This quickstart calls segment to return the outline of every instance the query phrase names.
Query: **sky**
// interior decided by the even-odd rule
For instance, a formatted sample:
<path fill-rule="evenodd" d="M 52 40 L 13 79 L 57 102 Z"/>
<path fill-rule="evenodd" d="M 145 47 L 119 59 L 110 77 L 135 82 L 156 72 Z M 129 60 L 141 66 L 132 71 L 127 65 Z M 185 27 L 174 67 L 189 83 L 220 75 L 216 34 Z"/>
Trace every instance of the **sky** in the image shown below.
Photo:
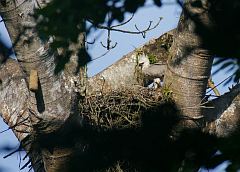
<path fill-rule="evenodd" d="M 94 45 L 88 45 L 88 50 L 91 56 L 94 60 L 88 64 L 88 76 L 90 77 L 101 71 L 118 60 L 123 56 L 152 39 L 158 37 L 163 34 L 163 33 L 176 27 L 179 17 L 181 10 L 178 5 L 174 5 L 168 0 L 167 2 L 172 5 L 164 5 L 160 8 L 158 8 L 149 3 L 143 8 L 137 11 L 132 20 L 127 24 L 120 28 L 127 30 L 136 31 L 134 24 L 136 24 L 139 29 L 144 29 L 149 26 L 149 21 L 153 21 L 153 26 L 159 19 L 159 17 L 163 17 L 162 21 L 157 28 L 147 33 L 145 39 L 140 35 L 136 35 L 126 34 L 114 32 L 111 35 L 111 39 L 113 43 L 117 42 L 117 46 L 109 52 L 103 57 L 98 58 L 108 51 L 101 46 L 101 40 L 104 44 L 107 40 L 107 35 L 106 31 L 97 31 L 93 32 L 89 37 L 88 35 L 87 41 L 92 42 L 96 38 Z M 10 152 L 2 151 L 0 153 L 0 167 L 2 167 L 8 172 L 20 172 L 19 164 L 24 165 L 21 161 L 20 154 L 16 153 L 13 155 L 5 159 L 2 157 Z M 5 145 L 9 145 L 17 148 L 19 144 L 17 140 L 11 130 L 7 130 L 9 131 L 0 134 L 0 147 Z M 2 21 L 0 24 L 0 41 L 5 42 L 9 48 L 11 47 L 10 40 L 8 36 L 4 25 Z M 223 71 L 216 76 L 212 76 L 215 83 L 219 83 L 229 75 Z M 209 170 L 209 172 L 224 172 L 223 168 L 224 169 L 227 164 L 226 163 L 221 165 L 221 166 L 214 170 Z M 0 119 L 0 132 L 7 129 L 9 127 Z M 222 84 L 219 88 L 220 93 L 223 93 L 227 91 L 227 87 L 223 87 Z M 23 172 L 28 171 L 28 168 L 20 171 Z M 127 14 L 126 19 L 131 17 L 131 15 Z M 202 169 L 198 172 L 205 172 L 206 170 Z M 21 156 L 24 157 L 23 153 Z M 14 58 L 14 53 L 12 57 Z M 175 2 L 174 0 L 171 2 Z"/>

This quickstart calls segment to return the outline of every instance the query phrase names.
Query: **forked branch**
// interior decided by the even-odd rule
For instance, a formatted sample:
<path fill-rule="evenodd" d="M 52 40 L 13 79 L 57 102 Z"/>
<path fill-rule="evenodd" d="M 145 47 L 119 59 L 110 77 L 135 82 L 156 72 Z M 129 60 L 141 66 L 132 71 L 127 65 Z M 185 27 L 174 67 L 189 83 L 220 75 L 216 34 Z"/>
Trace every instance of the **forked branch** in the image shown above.
<path fill-rule="evenodd" d="M 134 34 L 141 34 L 144 39 L 146 37 L 147 32 L 152 30 L 156 28 L 160 23 L 162 19 L 162 17 L 160 17 L 158 21 L 155 25 L 151 25 L 153 24 L 153 21 L 149 21 L 149 24 L 146 29 L 140 30 L 135 23 L 135 27 L 137 31 L 133 31 L 121 29 L 117 28 L 121 26 L 122 26 L 128 23 L 133 19 L 134 15 L 134 13 L 128 20 L 122 23 L 115 25 L 110 26 L 106 26 L 101 24 L 95 24 L 94 21 L 93 21 L 89 19 L 87 21 L 91 23 L 92 25 L 98 29 L 108 30 L 107 44 L 105 45 L 104 46 L 103 42 L 100 42 L 102 46 L 108 50 L 115 48 L 117 46 L 117 42 L 115 42 L 112 46 L 111 43 L 111 32 L 114 31 L 123 33 Z"/>

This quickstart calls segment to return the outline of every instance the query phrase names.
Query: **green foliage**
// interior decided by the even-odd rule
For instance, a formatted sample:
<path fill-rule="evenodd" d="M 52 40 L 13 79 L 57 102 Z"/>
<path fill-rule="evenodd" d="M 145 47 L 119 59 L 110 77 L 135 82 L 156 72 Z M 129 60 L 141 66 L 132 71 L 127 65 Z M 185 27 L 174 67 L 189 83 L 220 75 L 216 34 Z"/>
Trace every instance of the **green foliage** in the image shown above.
<path fill-rule="evenodd" d="M 170 90 L 170 85 L 164 85 L 162 88 L 161 93 L 162 91 L 163 100 L 168 101 L 168 102 L 173 100 L 172 93 L 173 93 L 171 89 Z"/>
<path fill-rule="evenodd" d="M 152 54 L 148 54 L 148 57 L 150 64 L 153 64 L 157 62 L 157 60 L 156 56 Z"/>

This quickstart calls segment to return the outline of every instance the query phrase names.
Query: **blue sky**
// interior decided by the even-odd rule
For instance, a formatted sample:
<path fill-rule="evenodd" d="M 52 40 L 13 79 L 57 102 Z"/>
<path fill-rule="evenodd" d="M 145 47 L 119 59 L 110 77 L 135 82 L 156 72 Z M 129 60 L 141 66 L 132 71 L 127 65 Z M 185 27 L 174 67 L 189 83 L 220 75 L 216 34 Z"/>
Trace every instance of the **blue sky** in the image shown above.
<path fill-rule="evenodd" d="M 176 5 L 165 5 L 161 8 L 154 7 L 150 2 L 146 7 L 139 10 L 134 16 L 131 22 L 121 28 L 135 31 L 135 24 L 139 27 L 137 28 L 143 29 L 147 27 L 149 23 L 149 21 L 153 21 L 155 23 L 158 21 L 159 17 L 163 17 L 163 19 L 158 27 L 152 31 L 148 32 L 145 39 L 140 35 L 133 35 L 114 32 L 112 34 L 111 40 L 118 43 L 117 46 L 106 55 L 100 58 L 89 63 L 88 68 L 88 75 L 92 76 L 118 60 L 124 55 L 147 42 L 151 39 L 159 37 L 163 33 L 176 27 L 179 17 L 181 9 Z M 94 45 L 89 45 L 89 52 L 94 59 L 100 56 L 107 51 L 101 46 L 100 41 L 105 42 L 107 37 L 105 32 L 100 31 L 96 31 L 87 38 L 90 43 L 95 37 L 100 35 L 99 39 L 97 39 Z M 10 152 L 0 152 L 0 167 L 4 167 L 8 172 L 15 172 L 20 171 L 19 167 L 20 157 L 18 153 L 6 159 L 2 157 Z M 19 143 L 11 131 L 8 131 L 0 134 L 0 146 L 8 144 L 17 148 Z M 9 40 L 5 31 L 4 25 L 1 22 L 0 27 L 0 41 L 4 41 L 10 47 Z M 213 77 L 214 83 L 218 83 L 228 76 L 223 72 Z M 0 131 L 4 130 L 8 128 L 6 124 L 0 119 Z M 227 89 L 221 86 L 219 88 L 221 93 L 225 92 Z M 221 166 L 220 168 L 215 170 L 215 171 L 219 172 L 223 171 Z M 127 14 L 126 19 L 132 16 Z M 23 172 L 28 171 L 26 168 Z M 24 163 L 20 164 L 24 166 Z M 175 2 L 174 0 L 171 2 Z M 168 3 L 171 1 L 167 1 Z"/>
<path fill-rule="evenodd" d="M 0 17 L 0 43 L 3 43 L 4 45 L 8 50 L 9 57 L 13 58 L 14 60 L 16 57 L 14 51 L 12 47 L 12 44 L 8 34 L 6 34 L 7 30 L 4 24 L 3 23 L 1 15 Z"/>

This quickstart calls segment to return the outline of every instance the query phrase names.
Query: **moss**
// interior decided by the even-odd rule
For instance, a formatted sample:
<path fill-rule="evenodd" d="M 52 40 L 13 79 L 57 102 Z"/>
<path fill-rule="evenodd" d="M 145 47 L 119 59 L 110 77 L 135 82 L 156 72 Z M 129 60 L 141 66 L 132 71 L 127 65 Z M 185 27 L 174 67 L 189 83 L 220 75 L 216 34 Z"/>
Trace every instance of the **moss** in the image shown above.
<path fill-rule="evenodd" d="M 157 62 L 157 57 L 156 56 L 152 54 L 148 54 L 148 57 L 150 64 L 153 64 Z"/>
<path fill-rule="evenodd" d="M 173 100 L 172 93 L 173 93 L 171 89 L 170 88 L 170 83 L 169 85 L 165 85 L 163 86 L 161 91 L 162 93 L 162 99 L 168 102 L 171 102 Z"/>

